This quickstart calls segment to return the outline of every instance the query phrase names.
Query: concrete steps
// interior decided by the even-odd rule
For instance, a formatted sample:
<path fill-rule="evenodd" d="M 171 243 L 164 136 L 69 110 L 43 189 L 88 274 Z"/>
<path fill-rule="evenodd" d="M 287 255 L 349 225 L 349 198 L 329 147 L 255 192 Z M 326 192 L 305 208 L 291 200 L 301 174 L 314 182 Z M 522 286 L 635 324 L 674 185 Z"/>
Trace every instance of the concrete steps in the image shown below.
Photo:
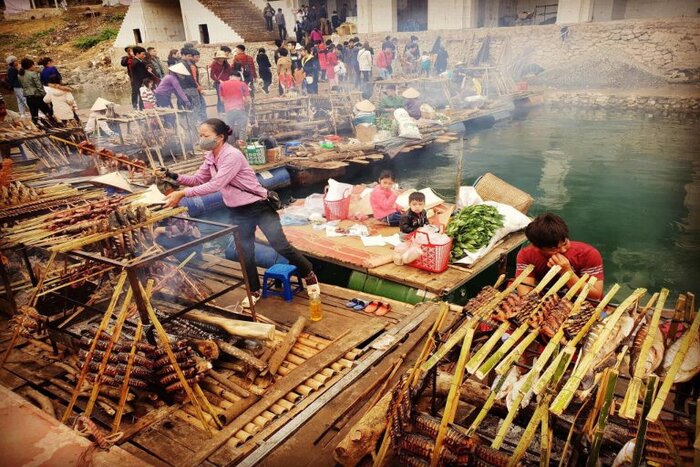
<path fill-rule="evenodd" d="M 265 31 L 265 21 L 261 10 L 249 0 L 199 0 L 204 6 L 210 10 L 229 26 L 247 42 L 254 42 L 273 41 L 278 38 L 277 30 L 271 32 Z"/>

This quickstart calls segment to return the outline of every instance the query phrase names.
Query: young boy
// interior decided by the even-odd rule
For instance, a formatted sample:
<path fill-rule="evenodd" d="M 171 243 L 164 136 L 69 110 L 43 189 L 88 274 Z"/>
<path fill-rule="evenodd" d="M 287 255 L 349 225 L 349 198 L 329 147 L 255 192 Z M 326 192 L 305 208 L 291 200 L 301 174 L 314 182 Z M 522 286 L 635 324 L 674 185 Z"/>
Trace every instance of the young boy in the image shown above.
<path fill-rule="evenodd" d="M 425 195 L 420 192 L 414 192 L 409 195 L 409 208 L 405 213 L 401 215 L 399 223 L 401 240 L 418 229 L 419 228 L 429 224 L 429 222 L 425 208 Z"/>
<path fill-rule="evenodd" d="M 526 227 L 525 232 L 527 238 L 532 244 L 520 250 L 517 256 L 516 274 L 520 274 L 530 263 L 536 267 L 531 275 L 525 279 L 518 288 L 518 293 L 522 295 L 527 294 L 547 272 L 552 266 L 557 265 L 561 267 L 560 275 L 570 270 L 572 274 L 566 285 L 570 287 L 578 281 L 579 277 L 586 273 L 598 279 L 588 295 L 588 299 L 599 300 L 603 297 L 604 273 L 603 262 L 599 251 L 589 244 L 570 240 L 568 227 L 565 221 L 559 216 L 550 213 L 546 213 L 537 217 Z"/>
<path fill-rule="evenodd" d="M 373 213 L 375 219 L 390 226 L 398 226 L 402 214 L 397 210 L 396 201 L 398 195 L 393 189 L 395 182 L 394 176 L 391 171 L 386 170 L 381 172 L 377 184 L 370 195 L 370 203 Z"/>

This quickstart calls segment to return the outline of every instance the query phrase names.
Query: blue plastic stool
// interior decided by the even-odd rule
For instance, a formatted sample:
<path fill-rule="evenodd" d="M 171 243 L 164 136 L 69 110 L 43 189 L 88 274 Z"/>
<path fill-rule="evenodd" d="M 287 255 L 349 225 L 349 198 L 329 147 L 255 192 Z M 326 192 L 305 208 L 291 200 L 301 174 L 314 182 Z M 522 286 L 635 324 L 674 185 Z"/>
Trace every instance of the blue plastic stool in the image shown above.
<path fill-rule="evenodd" d="M 265 298 L 269 295 L 282 296 L 285 301 L 292 301 L 293 295 L 303 290 L 303 286 L 300 274 L 296 266 L 288 264 L 275 264 L 266 270 L 263 277 L 263 284 L 262 297 Z M 276 283 L 282 283 L 282 290 L 274 290 L 273 288 Z M 296 282 L 292 289 L 291 277 L 296 275 Z"/>

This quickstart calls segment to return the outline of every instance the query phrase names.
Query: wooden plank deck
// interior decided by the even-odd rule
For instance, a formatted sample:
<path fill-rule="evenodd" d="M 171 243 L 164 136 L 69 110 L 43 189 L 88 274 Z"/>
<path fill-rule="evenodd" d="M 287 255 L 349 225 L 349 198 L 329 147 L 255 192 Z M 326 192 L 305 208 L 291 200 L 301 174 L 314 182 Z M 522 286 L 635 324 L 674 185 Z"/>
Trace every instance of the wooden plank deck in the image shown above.
<path fill-rule="evenodd" d="M 378 247 L 365 247 L 359 237 L 327 237 L 324 230 L 316 230 L 310 225 L 302 226 L 285 226 L 284 231 L 291 244 L 307 256 L 354 270 L 385 280 L 391 281 L 439 296 L 452 292 L 465 284 L 505 255 L 516 249 L 526 241 L 523 231 L 512 233 L 502 241 L 490 252 L 474 264 L 468 267 L 456 264 L 450 265 L 444 273 L 432 273 L 406 265 L 398 266 L 391 262 L 376 266 L 371 266 L 384 258 L 390 259 L 394 249 L 390 246 Z M 388 236 L 398 232 L 398 228 L 369 224 L 370 234 Z M 356 222 L 343 220 L 339 226 L 348 227 Z M 266 242 L 265 238 L 259 231 L 258 241 Z"/>
<path fill-rule="evenodd" d="M 379 317 L 350 310 L 344 306 L 349 298 L 358 297 L 368 300 L 381 298 L 329 285 L 322 285 L 324 317 L 320 322 L 310 323 L 304 328 L 304 335 L 327 342 L 309 358 L 303 360 L 290 354 L 280 370 L 280 378 L 258 395 L 252 394 L 243 411 L 220 431 L 211 425 L 213 437 L 209 438 L 188 403 L 165 405 L 145 413 L 124 415 L 121 428 L 124 435 L 118 444 L 125 451 L 151 465 L 226 465 L 242 460 L 272 436 L 293 422 L 317 401 L 325 403 L 324 394 L 333 387 L 328 400 L 341 396 L 358 381 L 377 380 L 382 374 L 373 370 L 386 359 L 393 361 L 406 351 L 405 342 L 418 342 L 428 329 L 424 323 L 434 316 L 438 305 L 434 303 L 425 303 L 414 306 L 382 298 L 393 306 L 389 315 Z M 61 416 L 70 398 L 70 390 L 75 384 L 61 359 L 51 356 L 48 345 L 30 341 L 22 341 L 12 354 L 0 378 L 0 383 L 20 394 L 30 388 L 49 397 L 56 410 L 57 418 Z M 282 333 L 300 316 L 308 314 L 308 299 L 303 292 L 288 303 L 277 297 L 260 300 L 257 307 L 259 315 L 276 323 Z M 206 254 L 194 274 L 202 274 L 211 285 L 221 287 L 221 277 L 241 277 L 238 263 Z M 203 385 L 205 393 L 217 412 L 225 410 L 234 404 L 216 395 Z M 91 416 L 105 432 L 109 430 L 111 418 L 99 404 Z M 244 294 L 237 290 L 217 299 L 217 306 L 233 306 Z M 309 394 L 300 395 L 300 389 L 322 373 L 329 376 Z M 7 321 L 0 321 L 0 351 L 10 343 Z M 391 342 L 379 356 L 372 344 L 387 341 Z M 86 399 L 80 397 L 74 411 L 81 413 L 85 407 Z M 278 414 L 280 401 L 289 408 Z M 253 436 L 242 441 L 241 433 Z"/>

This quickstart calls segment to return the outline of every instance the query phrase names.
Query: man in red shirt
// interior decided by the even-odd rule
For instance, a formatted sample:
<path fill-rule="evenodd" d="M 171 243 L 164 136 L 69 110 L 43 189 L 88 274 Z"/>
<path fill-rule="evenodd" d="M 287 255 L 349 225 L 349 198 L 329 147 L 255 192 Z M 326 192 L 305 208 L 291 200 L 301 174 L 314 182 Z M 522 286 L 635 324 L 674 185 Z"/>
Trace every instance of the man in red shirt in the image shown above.
<path fill-rule="evenodd" d="M 235 141 L 240 139 L 245 141 L 247 137 L 248 109 L 250 102 L 250 92 L 247 84 L 242 81 L 242 74 L 239 64 L 234 63 L 231 79 L 221 82 L 219 90 L 226 114 L 226 121 L 233 131 L 233 137 Z"/>
<path fill-rule="evenodd" d="M 588 244 L 570 240 L 568 226 L 562 218 L 549 212 L 539 216 L 532 221 L 524 231 L 531 244 L 520 251 L 517 256 L 516 276 L 518 275 L 531 263 L 534 267 L 533 273 L 522 282 L 518 289 L 519 295 L 525 295 L 543 278 L 549 269 L 558 264 L 561 268 L 560 275 L 569 270 L 573 273 L 565 286 L 572 287 L 584 273 L 598 279 L 587 297 L 596 301 L 603 297 L 604 273 L 602 258 L 598 250 Z"/>
<path fill-rule="evenodd" d="M 254 89 L 254 84 L 257 77 L 254 58 L 245 53 L 245 46 L 241 44 L 236 46 L 236 53 L 233 59 L 233 66 L 239 65 L 241 72 L 242 70 L 243 81 L 250 85 L 250 90 Z"/>

